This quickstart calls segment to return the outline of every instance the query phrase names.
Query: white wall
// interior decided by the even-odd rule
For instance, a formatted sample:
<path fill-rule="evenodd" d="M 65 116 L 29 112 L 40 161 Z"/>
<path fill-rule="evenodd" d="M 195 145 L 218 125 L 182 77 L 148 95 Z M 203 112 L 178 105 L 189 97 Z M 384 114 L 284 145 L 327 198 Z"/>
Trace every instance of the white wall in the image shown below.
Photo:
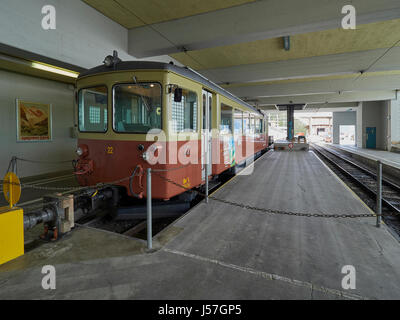
<path fill-rule="evenodd" d="M 5 174 L 11 157 L 16 156 L 29 159 L 50 161 L 69 160 L 75 158 L 76 140 L 70 137 L 70 129 L 73 123 L 73 100 L 74 94 L 69 85 L 53 81 L 40 79 L 28 76 L 0 70 L 0 172 L 1 177 Z M 16 98 L 34 102 L 51 103 L 53 107 L 53 142 L 31 142 L 17 143 L 16 132 L 17 132 L 16 119 Z M 21 162 L 18 167 L 18 173 L 20 177 L 37 175 L 62 170 L 72 169 L 72 164 L 48 165 L 23 163 Z"/>
<path fill-rule="evenodd" d="M 111 54 L 114 49 L 118 50 L 120 57 L 124 60 L 135 60 L 134 56 L 128 55 L 128 30 L 97 11 L 80 0 L 2 0 L 0 12 L 0 42 L 12 46 L 85 68 L 90 68 L 101 64 L 105 56 Z M 53 5 L 56 9 L 56 30 L 43 30 L 41 24 L 44 16 L 41 12 L 43 5 Z M 174 59 L 166 56 L 145 59 L 168 62 Z"/>
<path fill-rule="evenodd" d="M 343 125 L 352 125 L 356 126 L 356 142 L 357 140 L 357 115 L 356 111 L 349 111 L 347 112 L 333 112 L 333 143 L 336 144 L 340 144 L 340 126 Z"/>

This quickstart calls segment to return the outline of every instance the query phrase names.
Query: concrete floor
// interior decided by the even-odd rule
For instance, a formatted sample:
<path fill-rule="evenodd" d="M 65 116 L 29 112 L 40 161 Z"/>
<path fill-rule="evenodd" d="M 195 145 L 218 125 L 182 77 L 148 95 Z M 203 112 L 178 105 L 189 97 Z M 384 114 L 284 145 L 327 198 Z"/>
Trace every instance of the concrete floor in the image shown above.
<path fill-rule="evenodd" d="M 258 299 L 400 299 L 400 245 L 385 226 L 376 229 L 374 218 L 355 219 L 327 219 L 265 214 L 224 204 L 211 200 L 209 205 L 202 203 L 168 228 L 154 240 L 157 251 L 145 254 L 144 242 L 97 230 L 78 228 L 60 242 L 44 245 L 29 252 L 24 256 L 0 267 L 0 299 Z M 217 197 L 259 207 L 300 212 L 323 213 L 370 213 L 369 209 L 324 166 L 312 152 L 272 152 L 256 162 L 254 172 L 250 175 L 240 175 L 213 195 Z M 41 266 L 48 264 L 55 265 L 57 272 L 57 290 L 47 292 L 41 288 Z M 356 290 L 344 290 L 341 286 L 342 277 L 341 270 L 344 265 L 353 265 L 356 269 Z"/>

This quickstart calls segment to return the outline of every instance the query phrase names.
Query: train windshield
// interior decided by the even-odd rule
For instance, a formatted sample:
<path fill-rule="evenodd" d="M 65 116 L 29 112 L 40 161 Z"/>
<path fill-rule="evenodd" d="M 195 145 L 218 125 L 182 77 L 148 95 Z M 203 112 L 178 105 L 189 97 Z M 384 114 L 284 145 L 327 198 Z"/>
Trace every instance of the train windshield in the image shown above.
<path fill-rule="evenodd" d="M 121 133 L 147 133 L 153 129 L 161 129 L 161 119 L 162 111 L 161 107 L 162 97 L 162 89 L 160 83 L 143 83 L 139 84 L 123 84 L 114 86 L 114 121 L 113 126 L 115 131 Z"/>
<path fill-rule="evenodd" d="M 84 132 L 100 132 L 102 133 L 107 131 L 108 123 L 108 115 L 107 111 L 108 101 L 107 87 L 103 86 L 88 88 L 79 90 L 79 131 Z"/>

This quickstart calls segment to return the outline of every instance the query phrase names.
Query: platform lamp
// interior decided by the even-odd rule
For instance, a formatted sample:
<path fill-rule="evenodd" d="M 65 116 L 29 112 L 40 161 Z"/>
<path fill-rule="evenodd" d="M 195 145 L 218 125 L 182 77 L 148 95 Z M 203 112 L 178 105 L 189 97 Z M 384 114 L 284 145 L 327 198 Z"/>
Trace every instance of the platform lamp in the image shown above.
<path fill-rule="evenodd" d="M 283 42 L 285 51 L 290 51 L 290 45 L 291 47 L 290 40 L 290 36 L 284 36 L 283 38 Z"/>

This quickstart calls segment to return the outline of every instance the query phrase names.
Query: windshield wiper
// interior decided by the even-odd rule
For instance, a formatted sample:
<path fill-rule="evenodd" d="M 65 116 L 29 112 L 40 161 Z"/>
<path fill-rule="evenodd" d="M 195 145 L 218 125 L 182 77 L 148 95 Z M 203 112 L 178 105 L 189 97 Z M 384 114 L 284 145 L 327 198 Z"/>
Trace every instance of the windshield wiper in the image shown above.
<path fill-rule="evenodd" d="M 152 110 L 151 106 L 149 106 L 146 100 L 140 93 L 139 91 L 139 95 L 142 101 L 146 108 L 148 113 L 150 113 Z M 136 85 L 138 85 L 138 83 L 136 77 L 133 77 L 133 80 Z"/>

